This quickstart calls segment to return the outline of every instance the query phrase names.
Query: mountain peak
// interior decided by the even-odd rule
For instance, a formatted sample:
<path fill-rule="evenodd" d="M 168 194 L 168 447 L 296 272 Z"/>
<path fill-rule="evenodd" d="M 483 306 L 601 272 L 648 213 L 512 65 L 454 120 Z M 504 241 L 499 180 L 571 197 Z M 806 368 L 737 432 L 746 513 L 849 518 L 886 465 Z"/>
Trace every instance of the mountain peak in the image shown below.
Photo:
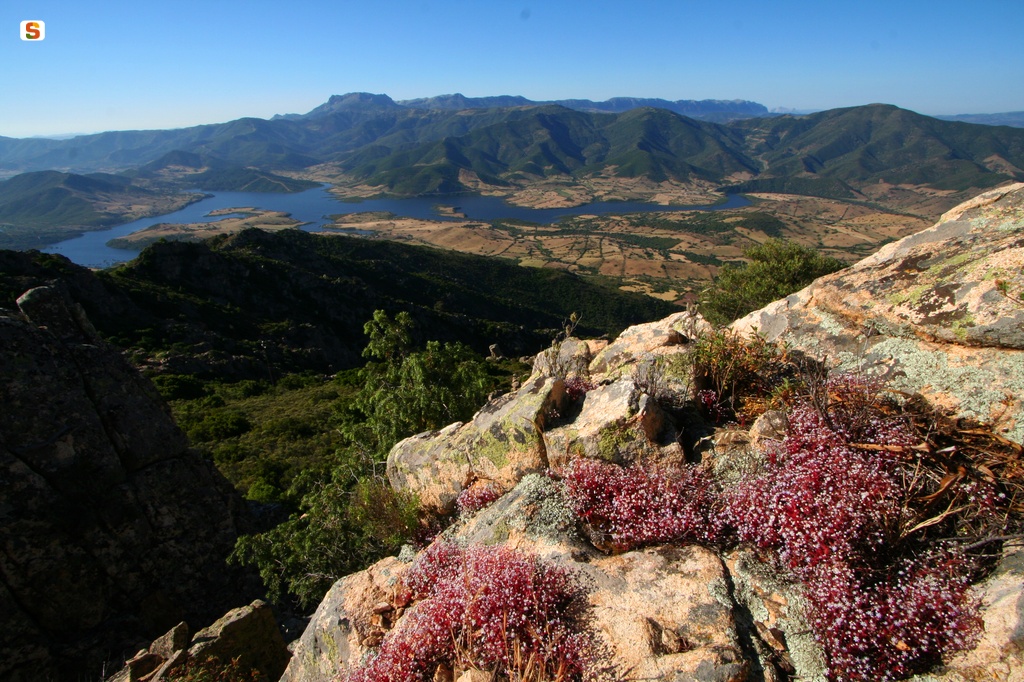
<path fill-rule="evenodd" d="M 377 94 L 362 92 L 354 92 L 341 95 L 332 95 L 327 102 L 298 117 L 299 118 L 315 118 L 345 111 L 361 111 L 377 109 L 397 109 L 402 107 L 397 104 L 386 94 Z"/>

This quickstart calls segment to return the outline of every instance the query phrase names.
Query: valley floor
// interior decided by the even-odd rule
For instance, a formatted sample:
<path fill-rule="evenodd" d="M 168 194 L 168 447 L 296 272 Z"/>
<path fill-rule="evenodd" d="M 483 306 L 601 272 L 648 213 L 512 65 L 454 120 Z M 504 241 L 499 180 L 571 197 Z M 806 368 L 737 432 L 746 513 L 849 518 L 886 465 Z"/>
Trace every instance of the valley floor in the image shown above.
<path fill-rule="evenodd" d="M 851 263 L 873 252 L 882 244 L 925 229 L 935 218 L 899 213 L 852 202 L 791 195 L 756 194 L 752 206 L 725 212 L 673 211 L 668 205 L 665 212 L 614 216 L 579 216 L 548 226 L 509 221 L 431 221 L 403 218 L 388 214 L 353 214 L 337 217 L 334 227 L 346 233 L 369 234 L 378 238 L 424 244 L 473 254 L 511 258 L 526 266 L 560 268 L 581 274 L 621 279 L 624 290 L 643 292 L 664 300 L 684 302 L 714 276 L 721 264 L 742 258 L 743 249 L 776 236 L 795 241 Z"/>

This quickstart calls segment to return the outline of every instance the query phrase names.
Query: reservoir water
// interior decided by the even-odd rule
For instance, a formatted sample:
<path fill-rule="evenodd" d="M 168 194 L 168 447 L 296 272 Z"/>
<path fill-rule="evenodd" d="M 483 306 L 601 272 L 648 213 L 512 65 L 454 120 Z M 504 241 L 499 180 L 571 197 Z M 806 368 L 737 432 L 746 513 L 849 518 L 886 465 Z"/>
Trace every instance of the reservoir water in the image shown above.
<path fill-rule="evenodd" d="M 566 216 L 619 214 L 675 210 L 721 210 L 741 207 L 750 204 L 747 199 L 739 195 L 731 195 L 725 203 L 709 206 L 668 206 L 638 202 L 597 202 L 571 208 L 536 209 L 512 206 L 499 197 L 469 195 L 380 199 L 370 199 L 357 202 L 342 202 L 322 187 L 295 194 L 217 192 L 176 212 L 144 219 L 103 230 L 89 232 L 45 248 L 44 252 L 64 255 L 77 264 L 89 267 L 106 267 L 135 258 L 138 252 L 110 247 L 105 244 L 113 238 L 125 236 L 159 223 L 199 223 L 220 220 L 225 216 L 208 216 L 212 210 L 239 207 L 250 207 L 290 213 L 294 219 L 307 223 L 300 229 L 315 232 L 332 223 L 328 215 L 376 211 L 387 211 L 403 217 L 436 220 L 453 220 L 457 218 L 438 214 L 438 206 L 455 207 L 469 219 L 486 222 L 501 219 L 519 219 L 541 224 L 551 224 Z"/>

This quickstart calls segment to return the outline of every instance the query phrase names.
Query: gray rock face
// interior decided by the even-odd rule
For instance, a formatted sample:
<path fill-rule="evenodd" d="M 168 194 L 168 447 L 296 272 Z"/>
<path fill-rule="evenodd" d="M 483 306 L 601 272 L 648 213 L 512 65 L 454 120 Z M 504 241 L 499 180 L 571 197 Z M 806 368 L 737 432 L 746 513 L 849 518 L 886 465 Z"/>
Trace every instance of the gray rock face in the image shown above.
<path fill-rule="evenodd" d="M 276 680 L 282 675 L 290 659 L 290 655 L 284 642 L 270 606 L 261 600 L 257 600 L 249 605 L 234 609 L 206 628 L 196 633 L 189 648 L 189 657 L 200 661 L 212 658 L 225 662 L 237 659 L 242 667 L 259 671 L 270 680 Z"/>
<path fill-rule="evenodd" d="M 936 226 L 889 245 L 851 267 L 815 281 L 805 289 L 734 322 L 733 329 L 742 333 L 756 332 L 848 371 L 883 371 L 895 390 L 921 393 L 936 403 L 963 415 L 999 425 L 1008 437 L 1020 443 L 1024 438 L 1024 306 L 1019 300 L 1024 286 L 1024 183 L 990 191 L 946 213 Z M 999 291 L 999 281 L 1008 285 L 1009 297 Z"/>
<path fill-rule="evenodd" d="M 104 659 L 116 659 L 141 639 L 147 641 L 187 617 L 208 621 L 239 602 L 237 581 L 229 579 L 224 563 L 236 536 L 234 491 L 210 464 L 191 452 L 155 389 L 114 350 L 99 340 L 83 315 L 54 287 L 31 290 L 19 302 L 28 317 L 0 316 L 0 393 L 3 397 L 0 424 L 0 606 L 0 678 L 7 680 L 77 679 L 99 669 Z"/>

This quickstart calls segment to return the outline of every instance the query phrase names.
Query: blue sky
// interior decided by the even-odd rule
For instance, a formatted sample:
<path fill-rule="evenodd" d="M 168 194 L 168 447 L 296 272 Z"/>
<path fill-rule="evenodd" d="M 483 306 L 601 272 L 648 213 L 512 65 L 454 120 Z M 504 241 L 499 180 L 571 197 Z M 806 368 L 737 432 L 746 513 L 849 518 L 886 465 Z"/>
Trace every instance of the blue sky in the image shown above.
<path fill-rule="evenodd" d="M 750 99 L 769 106 L 806 110 L 885 102 L 928 114 L 987 113 L 1024 110 L 1024 9 L 1019 0 L 839 1 L 571 0 L 204 0 L 0 0 L 0 135 L 14 137 L 112 130 L 178 127 L 310 110 L 334 94 L 365 90 L 402 99 L 457 92 L 470 96 L 517 94 L 534 99 L 640 97 L 675 99 Z M 36 43 L 19 40 L 20 21 L 44 20 L 46 39 Z"/>

